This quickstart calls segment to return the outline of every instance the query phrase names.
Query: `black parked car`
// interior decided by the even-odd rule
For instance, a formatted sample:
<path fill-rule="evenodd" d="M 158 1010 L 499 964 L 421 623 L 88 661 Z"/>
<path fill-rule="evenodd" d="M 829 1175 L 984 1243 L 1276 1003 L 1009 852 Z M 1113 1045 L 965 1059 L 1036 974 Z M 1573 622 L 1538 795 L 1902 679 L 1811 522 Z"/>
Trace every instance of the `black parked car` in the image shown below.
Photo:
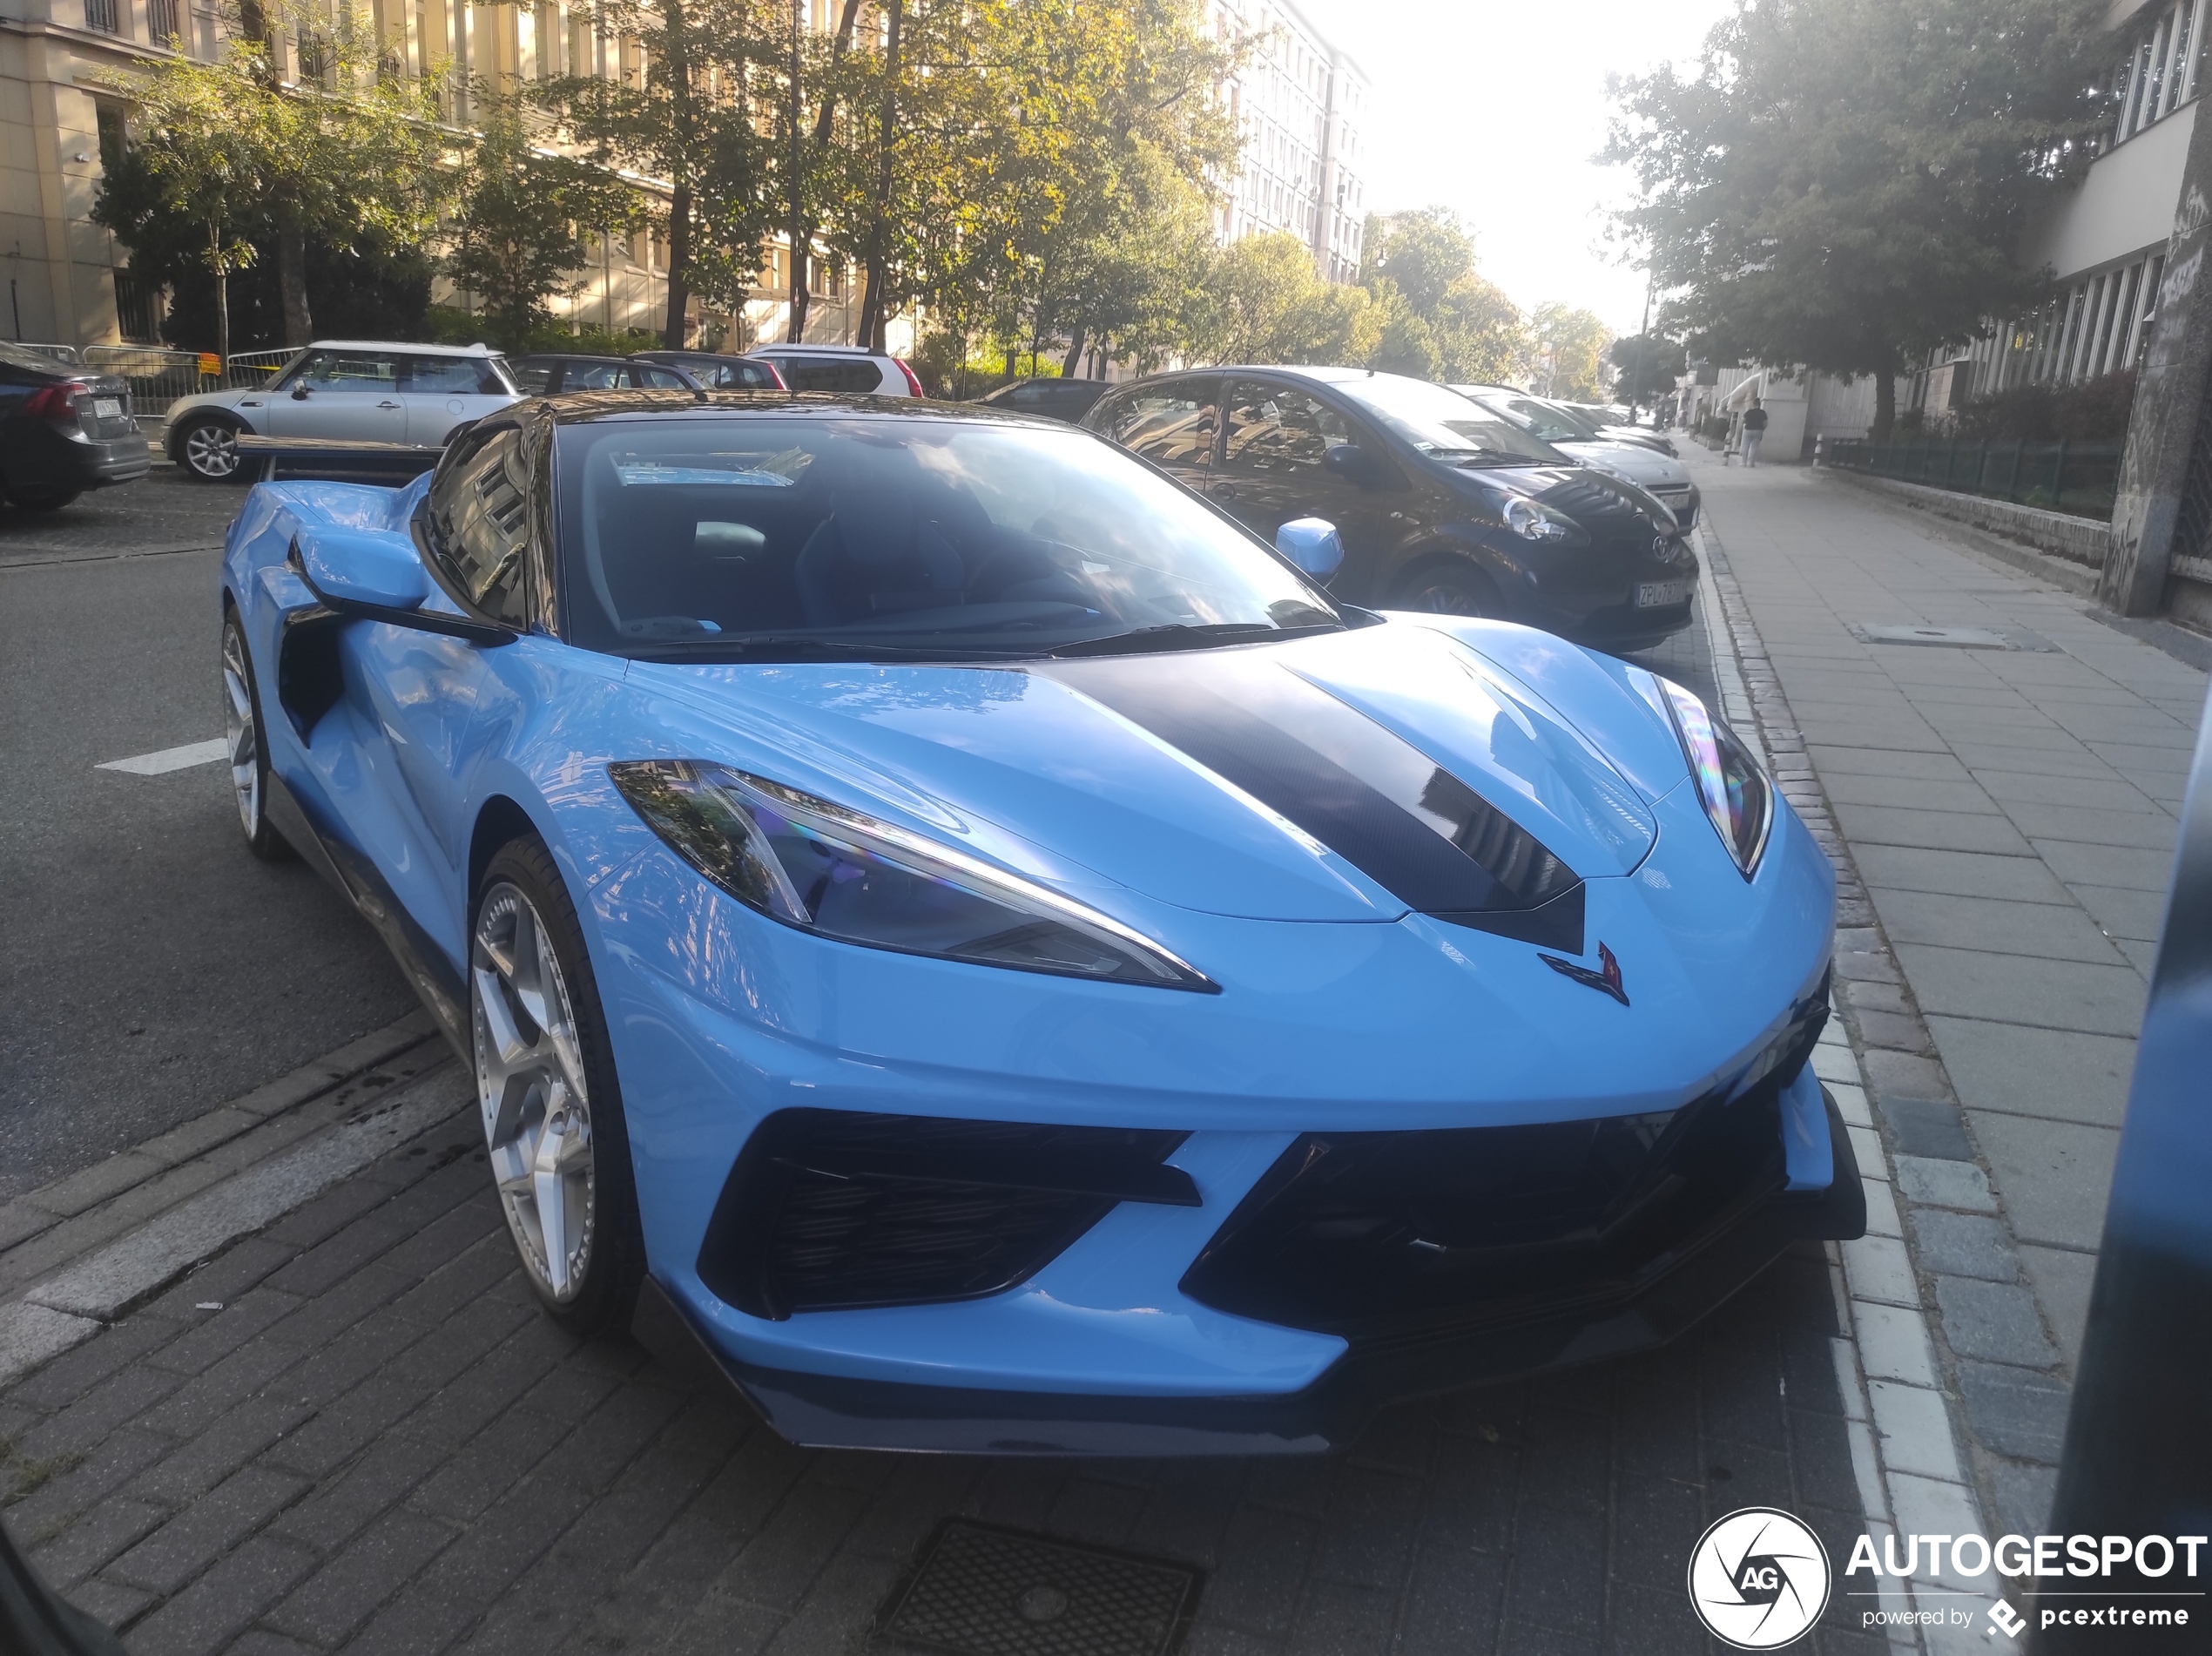
<path fill-rule="evenodd" d="M 772 363 L 750 356 L 685 350 L 658 350 L 635 354 L 631 361 L 669 365 L 680 368 L 705 388 L 714 390 L 771 390 L 786 389 L 786 380 Z"/>
<path fill-rule="evenodd" d="M 1347 368 L 1231 368 L 1154 377 L 1114 389 L 1081 422 L 1170 471 L 1266 539 L 1294 517 L 1323 517 L 1337 525 L 1346 555 L 1331 591 L 1355 605 L 1484 616 L 1527 623 L 1614 651 L 1645 647 L 1689 625 L 1699 566 L 1669 509 L 1638 487 L 1588 469 L 1449 389 L 1413 379 Z"/>
<path fill-rule="evenodd" d="M 1074 422 L 1080 422 L 1084 416 L 1112 388 L 1107 382 L 1075 378 L 1037 377 L 1014 381 L 976 399 L 982 403 Z"/>
<path fill-rule="evenodd" d="M 508 367 L 525 395 L 543 395 L 580 391 L 632 389 L 700 389 L 701 382 L 680 367 L 616 357 L 559 354 L 535 354 L 509 361 Z"/>
<path fill-rule="evenodd" d="M 128 382 L 121 377 L 100 375 L 15 344 L 0 341 L 0 491 L 20 510 L 44 511 L 64 507 L 87 490 L 136 481 L 151 469 L 151 449 L 136 424 Z"/>

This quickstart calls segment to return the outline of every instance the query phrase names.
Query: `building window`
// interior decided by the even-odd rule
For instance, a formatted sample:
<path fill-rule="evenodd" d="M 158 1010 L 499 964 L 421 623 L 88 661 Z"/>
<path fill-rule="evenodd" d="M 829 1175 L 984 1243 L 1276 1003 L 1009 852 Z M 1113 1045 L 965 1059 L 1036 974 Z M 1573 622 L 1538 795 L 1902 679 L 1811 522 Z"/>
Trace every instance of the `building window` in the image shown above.
<path fill-rule="evenodd" d="M 125 114 L 123 106 L 99 101 L 95 106 L 98 152 L 104 173 L 113 174 L 121 166 L 128 145 Z"/>
<path fill-rule="evenodd" d="M 2206 10 L 2212 0 L 2175 0 L 2150 21 L 2121 72 L 2117 117 L 2110 142 L 2114 145 L 2126 141 L 2195 96 Z"/>
<path fill-rule="evenodd" d="M 148 33 L 152 43 L 164 45 L 181 44 L 181 26 L 177 0 L 148 0 Z"/>
<path fill-rule="evenodd" d="M 117 0 L 84 0 L 84 21 L 87 28 L 112 34 L 118 32 L 118 9 Z"/>

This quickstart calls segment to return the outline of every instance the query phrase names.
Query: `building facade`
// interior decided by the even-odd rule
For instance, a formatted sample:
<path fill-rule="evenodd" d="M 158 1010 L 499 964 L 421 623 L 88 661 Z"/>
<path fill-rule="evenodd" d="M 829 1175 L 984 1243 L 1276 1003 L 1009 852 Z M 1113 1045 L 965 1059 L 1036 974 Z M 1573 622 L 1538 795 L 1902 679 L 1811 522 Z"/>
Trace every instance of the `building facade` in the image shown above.
<path fill-rule="evenodd" d="M 154 343 L 160 336 L 164 297 L 129 269 L 129 250 L 91 218 L 105 166 L 127 142 L 127 105 L 100 83 L 181 51 L 209 60 L 223 49 L 223 15 L 214 0 L 0 0 L 0 262 L 9 284 L 0 326 L 15 341 L 83 346 Z M 443 62 L 453 73 L 447 118 L 466 126 L 469 77 L 509 84 L 576 72 L 627 79 L 642 68 L 637 43 L 597 30 L 588 0 L 484 5 L 464 0 L 363 0 L 388 61 L 414 75 Z M 659 237 L 643 230 L 630 238 L 588 238 L 580 290 L 555 302 L 556 314 L 583 327 L 660 331 L 667 301 L 666 247 Z M 777 242 L 764 250 L 760 284 L 735 314 L 691 301 L 691 341 L 728 349 L 783 335 L 787 320 L 787 249 Z M 860 307 L 847 279 L 826 260 L 813 260 L 807 338 L 825 341 L 850 337 Z M 300 41 L 281 42 L 280 72 L 297 78 Z M 826 0 L 812 0 L 810 26 L 835 27 Z M 473 309 L 470 298 L 440 283 L 436 301 Z M 910 344 L 911 323 L 901 318 L 892 326 L 894 349 Z M 176 341 L 192 349 L 212 349 L 210 340 Z"/>
<path fill-rule="evenodd" d="M 1287 0 L 1213 0 L 1215 23 L 1221 37 L 1250 42 L 1249 56 L 1224 91 L 1240 132 L 1239 170 L 1216 218 L 1216 235 L 1224 245 L 1251 234 L 1288 231 L 1310 247 L 1324 280 L 1348 283 L 1358 274 L 1366 213 L 1363 132 L 1369 88 L 1364 74 L 1348 55 L 1329 44 Z"/>

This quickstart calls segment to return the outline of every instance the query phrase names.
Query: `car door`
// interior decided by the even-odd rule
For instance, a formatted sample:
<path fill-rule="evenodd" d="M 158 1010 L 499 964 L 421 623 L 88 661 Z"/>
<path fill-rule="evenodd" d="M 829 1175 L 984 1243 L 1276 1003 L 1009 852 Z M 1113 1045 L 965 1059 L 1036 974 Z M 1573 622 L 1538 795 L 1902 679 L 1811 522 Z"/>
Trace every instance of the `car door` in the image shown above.
<path fill-rule="evenodd" d="M 1361 449 L 1377 467 L 1387 467 L 1386 453 L 1360 422 L 1305 389 L 1285 382 L 1234 375 L 1224 400 L 1224 445 L 1207 483 L 1209 497 L 1271 544 L 1281 524 L 1299 517 L 1319 517 L 1336 524 L 1347 555 L 1344 576 L 1355 584 L 1384 557 L 1391 539 L 1387 482 L 1379 471 L 1364 482 L 1328 464 L 1329 451 L 1347 445 Z"/>
<path fill-rule="evenodd" d="M 368 738 L 365 757 L 395 835 L 410 854 L 382 871 L 411 915 L 459 966 L 465 953 L 469 773 L 474 754 L 467 740 L 484 676 L 483 646 L 462 639 L 367 621 L 355 627 L 352 643 Z M 424 526 L 440 572 L 480 616 L 523 628 L 528 618 L 528 436 L 513 424 L 474 429 L 458 439 L 433 489 Z M 450 598 L 439 591 L 429 606 L 452 608 Z"/>
<path fill-rule="evenodd" d="M 401 395 L 401 359 L 396 353 L 371 348 L 336 348 L 315 349 L 268 402 L 268 434 L 278 438 L 338 439 L 398 443 L 407 440 L 408 414 Z"/>
<path fill-rule="evenodd" d="M 1220 375 L 1194 375 L 1161 381 L 1155 385 L 1137 388 L 1114 404 L 1102 424 L 1104 433 L 1123 446 L 1166 470 L 1190 486 L 1204 490 L 1210 472 L 1219 424 Z"/>
<path fill-rule="evenodd" d="M 516 400 L 489 358 L 479 356 L 410 355 L 401 359 L 408 442 L 421 446 L 442 446 L 456 428 L 509 405 Z"/>

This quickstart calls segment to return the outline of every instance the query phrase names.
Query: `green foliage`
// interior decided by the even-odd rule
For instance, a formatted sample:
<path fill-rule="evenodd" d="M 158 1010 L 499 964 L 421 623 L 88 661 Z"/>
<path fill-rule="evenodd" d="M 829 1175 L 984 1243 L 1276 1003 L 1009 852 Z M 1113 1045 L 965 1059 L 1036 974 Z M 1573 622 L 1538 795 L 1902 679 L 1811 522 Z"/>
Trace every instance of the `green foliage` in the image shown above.
<path fill-rule="evenodd" d="M 644 212 L 641 194 L 600 165 L 549 152 L 533 142 L 521 111 L 509 103 L 487 100 L 482 131 L 463 166 L 461 210 L 454 224 L 444 267 L 455 284 L 481 303 L 485 338 L 506 349 L 521 350 L 554 324 L 550 300 L 577 292 L 587 261 L 582 231 L 604 235 L 630 231 Z"/>
<path fill-rule="evenodd" d="M 1222 250 L 1206 274 L 1194 308 L 1197 354 L 1205 360 L 1222 362 L 1338 364 L 1366 362 L 1379 343 L 1379 324 L 1372 298 L 1364 288 L 1325 283 L 1317 274 L 1310 249 L 1296 235 L 1280 232 L 1244 237 Z"/>
<path fill-rule="evenodd" d="M 1612 400 L 1643 407 L 1672 391 L 1679 376 L 1687 371 L 1687 351 L 1680 343 L 1654 335 L 1642 335 L 1616 338 L 1606 351 L 1606 362 L 1618 371 L 1613 382 Z"/>
<path fill-rule="evenodd" d="M 496 345 L 513 355 L 558 352 L 595 355 L 623 356 L 662 348 L 660 334 L 643 329 L 607 329 L 595 327 L 572 328 L 570 324 L 553 320 L 535 327 L 517 341 L 503 341 L 495 337 L 489 316 L 449 305 L 429 306 L 424 328 L 428 337 L 435 342 L 451 344 L 488 343 Z"/>
<path fill-rule="evenodd" d="M 2063 439 L 2088 442 L 2110 441 L 2124 437 L 2133 409 L 2136 377 L 2133 369 L 2123 369 L 2075 385 L 2060 387 L 2041 384 L 2016 386 L 1986 397 L 1975 399 L 1952 410 L 1950 423 L 1952 436 L 1969 441 L 2046 443 Z"/>
<path fill-rule="evenodd" d="M 1498 382 L 1519 373 L 1530 352 L 1530 335 L 1517 307 L 1475 269 L 1473 239 L 1453 213 L 1440 206 L 1399 213 L 1370 215 L 1363 244 L 1362 284 L 1372 295 L 1379 315 L 1379 344 L 1368 365 L 1387 371 L 1447 382 Z"/>
<path fill-rule="evenodd" d="M 1537 389 L 1546 395 L 1568 402 L 1601 401 L 1605 392 L 1604 366 L 1607 349 L 1614 339 L 1610 330 L 1593 312 L 1552 302 L 1538 305 L 1531 319 Z"/>
<path fill-rule="evenodd" d="M 2103 0 L 1767 0 L 1743 7 L 1710 34 L 1697 73 L 1681 77 L 1670 66 L 1624 84 L 1606 159 L 1635 167 L 1647 196 L 1623 220 L 1649 247 L 1658 287 L 1675 294 L 1662 308 L 1659 326 L 1705 357 L 1876 375 L 1883 403 L 1876 429 L 1887 429 L 1893 374 L 1930 348 L 1969 340 L 1986 316 L 2027 309 L 2042 297 L 2043 276 L 2017 262 L 2023 230 L 2038 206 L 2089 162 L 2091 138 L 2108 118 L 2098 72 L 2121 37 L 2102 31 Z"/>

